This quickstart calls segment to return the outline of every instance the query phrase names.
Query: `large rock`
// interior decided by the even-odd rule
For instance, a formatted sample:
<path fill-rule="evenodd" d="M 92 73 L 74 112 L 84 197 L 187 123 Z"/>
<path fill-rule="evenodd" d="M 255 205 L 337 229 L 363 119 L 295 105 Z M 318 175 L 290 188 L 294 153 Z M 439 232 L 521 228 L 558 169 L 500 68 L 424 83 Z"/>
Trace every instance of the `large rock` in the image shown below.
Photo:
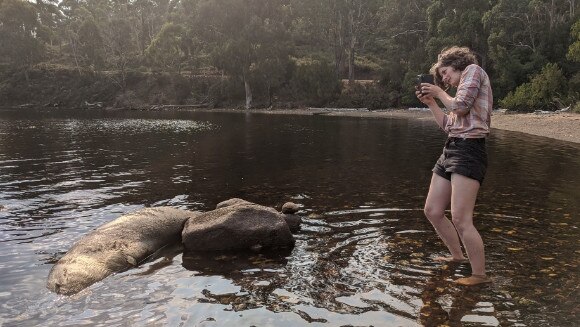
<path fill-rule="evenodd" d="M 103 279 L 109 275 L 138 265 L 153 253 L 167 245 L 179 243 L 183 226 L 186 220 L 200 213 L 166 207 L 157 207 L 144 209 L 120 217 L 98 228 L 91 233 L 83 237 L 53 266 L 48 277 L 47 287 L 56 293 L 70 295 L 78 292 L 94 283 Z"/>
<path fill-rule="evenodd" d="M 272 208 L 258 205 L 239 199 L 231 199 L 228 205 L 222 206 L 215 210 L 204 213 L 187 221 L 182 234 L 182 241 L 187 251 L 218 251 L 241 250 L 261 248 L 276 248 L 293 247 L 294 239 L 286 222 L 283 215 Z"/>
<path fill-rule="evenodd" d="M 246 204 L 256 204 L 239 198 L 231 198 L 233 199 L 226 200 L 221 202 L 216 205 L 216 209 L 220 209 L 221 208 L 235 205 Z"/>

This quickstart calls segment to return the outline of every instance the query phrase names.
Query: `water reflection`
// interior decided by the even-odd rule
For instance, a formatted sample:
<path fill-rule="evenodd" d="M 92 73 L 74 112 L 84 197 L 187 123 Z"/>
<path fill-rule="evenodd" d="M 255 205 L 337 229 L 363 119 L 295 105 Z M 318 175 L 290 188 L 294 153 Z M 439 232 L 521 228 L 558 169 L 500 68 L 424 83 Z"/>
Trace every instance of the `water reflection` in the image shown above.
<path fill-rule="evenodd" d="M 0 240 L 4 249 L 0 255 L 0 317 L 9 325 L 89 325 L 284 326 L 411 326 L 415 325 L 514 326 L 572 326 L 576 320 L 578 272 L 578 223 L 580 184 L 580 149 L 579 145 L 495 130 L 489 142 L 491 165 L 476 208 L 476 222 L 485 240 L 488 261 L 494 284 L 472 289 L 457 288 L 450 280 L 470 274 L 468 266 L 444 266 L 432 260 L 445 250 L 421 212 L 432 168 L 445 139 L 431 121 L 384 120 L 337 117 L 311 117 L 179 112 L 143 113 L 144 112 L 0 112 Z M 69 299 L 49 293 L 43 286 L 51 266 L 81 236 L 124 213 L 148 206 L 168 205 L 194 210 L 212 210 L 217 203 L 233 196 L 278 208 L 288 200 L 302 204 L 303 225 L 292 253 L 226 253 L 216 254 L 182 253 L 180 249 L 171 249 L 136 269 L 112 276 Z"/>

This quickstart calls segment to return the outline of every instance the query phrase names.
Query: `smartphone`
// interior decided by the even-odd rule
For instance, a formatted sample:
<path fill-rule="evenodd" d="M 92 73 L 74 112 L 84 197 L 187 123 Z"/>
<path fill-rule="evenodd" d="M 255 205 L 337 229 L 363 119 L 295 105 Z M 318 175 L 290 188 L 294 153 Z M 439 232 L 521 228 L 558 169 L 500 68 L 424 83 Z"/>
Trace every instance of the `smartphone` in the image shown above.
<path fill-rule="evenodd" d="M 418 86 L 422 83 L 425 83 L 434 84 L 434 79 L 433 75 L 429 74 L 419 74 L 421 75 L 417 75 L 417 79 L 416 82 Z"/>
<path fill-rule="evenodd" d="M 425 83 L 434 84 L 434 76 L 430 74 L 418 74 L 416 80 L 416 89 L 420 91 L 420 87 L 421 83 Z"/>

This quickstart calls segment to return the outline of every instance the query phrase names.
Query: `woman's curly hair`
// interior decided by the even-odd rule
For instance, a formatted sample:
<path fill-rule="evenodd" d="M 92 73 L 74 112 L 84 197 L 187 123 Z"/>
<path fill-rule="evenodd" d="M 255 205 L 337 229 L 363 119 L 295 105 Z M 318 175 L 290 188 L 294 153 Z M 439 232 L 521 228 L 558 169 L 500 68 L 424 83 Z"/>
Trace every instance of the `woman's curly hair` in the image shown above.
<path fill-rule="evenodd" d="M 434 77 L 436 84 L 442 87 L 448 87 L 443 82 L 438 70 L 439 67 L 450 66 L 456 70 L 462 71 L 468 66 L 472 64 L 479 64 L 475 54 L 469 48 L 465 47 L 459 47 L 455 46 L 449 48 L 443 49 L 439 55 L 436 63 L 431 67 L 430 72 Z"/>

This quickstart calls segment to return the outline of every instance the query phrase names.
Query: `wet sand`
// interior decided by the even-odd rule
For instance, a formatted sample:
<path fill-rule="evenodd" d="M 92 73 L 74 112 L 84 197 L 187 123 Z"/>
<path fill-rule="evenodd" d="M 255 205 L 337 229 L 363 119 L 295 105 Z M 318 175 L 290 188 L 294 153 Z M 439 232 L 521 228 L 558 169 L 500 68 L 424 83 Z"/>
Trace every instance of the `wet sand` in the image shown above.
<path fill-rule="evenodd" d="M 527 113 L 509 114 L 498 111 L 494 111 L 492 118 L 492 128 L 500 129 L 524 133 L 556 139 L 569 142 L 580 143 L 580 114 L 566 112 L 550 113 Z M 416 119 L 433 119 L 429 110 L 379 110 L 375 111 L 361 110 L 337 109 L 311 108 L 309 109 L 254 109 L 248 111 L 253 113 L 274 114 L 305 115 L 318 115 L 339 116 L 362 117 L 389 118 Z M 214 109 L 210 111 L 232 111 L 232 109 Z"/>

